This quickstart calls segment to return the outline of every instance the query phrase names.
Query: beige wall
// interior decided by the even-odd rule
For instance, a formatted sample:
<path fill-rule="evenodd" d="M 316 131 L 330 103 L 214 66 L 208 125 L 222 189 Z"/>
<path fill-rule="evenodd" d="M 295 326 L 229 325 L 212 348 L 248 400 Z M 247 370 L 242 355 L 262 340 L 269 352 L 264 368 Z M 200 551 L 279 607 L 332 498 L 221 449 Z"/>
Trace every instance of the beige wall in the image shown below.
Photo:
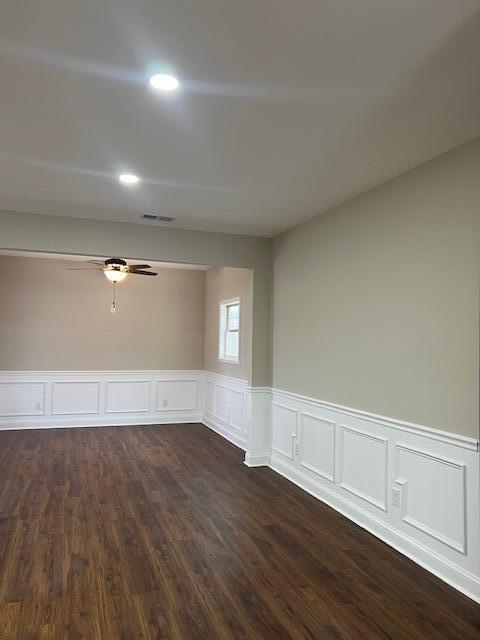
<path fill-rule="evenodd" d="M 67 267 L 80 267 L 81 263 L 42 259 L 0 256 L 0 370 L 187 369 L 203 369 L 204 272 L 172 269 L 160 269 L 156 278 L 131 276 L 117 286 L 118 313 L 110 314 L 112 287 L 101 272 L 90 273 L 75 271 L 67 271 Z"/>
<path fill-rule="evenodd" d="M 475 437 L 479 434 L 480 147 L 478 140 L 402 176 L 276 238 L 273 251 L 274 287 L 273 383 L 275 387 L 344 405 Z"/>
<path fill-rule="evenodd" d="M 214 267 L 205 272 L 205 303 L 204 368 L 209 371 L 236 378 L 249 380 L 252 361 L 251 337 L 252 333 L 252 282 L 251 271 L 247 269 Z M 218 362 L 219 302 L 240 296 L 240 364 Z"/>
<path fill-rule="evenodd" d="M 153 260 L 235 267 L 247 267 L 253 269 L 252 365 L 250 383 L 257 386 L 271 385 L 271 303 L 271 265 L 270 258 L 271 240 L 264 238 L 258 238 L 236 235 L 184 230 L 159 226 L 100 221 L 6 211 L 0 211 L 0 249 L 101 256 L 118 255 L 143 261 Z"/>
<path fill-rule="evenodd" d="M 89 267 L 80 262 L 7 256 L 0 257 L 0 370 L 193 369 L 204 369 L 233 377 L 248 379 L 251 371 L 252 291 L 251 269 L 215 267 L 205 271 L 159 269 L 156 279 L 131 276 L 117 286 L 117 314 L 111 314 L 112 286 L 100 272 L 69 271 L 68 268 Z M 237 296 L 241 298 L 241 356 L 239 365 L 218 362 L 218 302 Z"/>

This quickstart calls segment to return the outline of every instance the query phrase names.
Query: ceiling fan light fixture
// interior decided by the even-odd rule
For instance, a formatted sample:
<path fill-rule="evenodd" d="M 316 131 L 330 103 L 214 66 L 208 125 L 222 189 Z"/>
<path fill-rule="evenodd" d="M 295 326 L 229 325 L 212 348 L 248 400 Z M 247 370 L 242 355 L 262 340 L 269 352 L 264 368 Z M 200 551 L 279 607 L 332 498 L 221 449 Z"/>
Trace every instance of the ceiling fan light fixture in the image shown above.
<path fill-rule="evenodd" d="M 119 269 L 107 269 L 103 271 L 105 275 L 108 280 L 114 283 L 118 283 L 123 281 L 127 276 L 127 272 Z"/>

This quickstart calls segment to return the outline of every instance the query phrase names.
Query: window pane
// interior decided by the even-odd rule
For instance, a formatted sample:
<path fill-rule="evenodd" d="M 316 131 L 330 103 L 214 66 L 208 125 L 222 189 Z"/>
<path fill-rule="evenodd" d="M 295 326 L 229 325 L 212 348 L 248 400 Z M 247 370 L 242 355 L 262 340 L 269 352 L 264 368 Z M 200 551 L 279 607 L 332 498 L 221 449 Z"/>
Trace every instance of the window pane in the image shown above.
<path fill-rule="evenodd" d="M 238 359 L 239 347 L 239 335 L 238 331 L 227 331 L 226 338 L 226 356 L 229 357 Z"/>
<path fill-rule="evenodd" d="M 228 318 L 227 329 L 232 330 L 239 330 L 239 304 L 228 305 L 227 311 L 228 309 Z"/>

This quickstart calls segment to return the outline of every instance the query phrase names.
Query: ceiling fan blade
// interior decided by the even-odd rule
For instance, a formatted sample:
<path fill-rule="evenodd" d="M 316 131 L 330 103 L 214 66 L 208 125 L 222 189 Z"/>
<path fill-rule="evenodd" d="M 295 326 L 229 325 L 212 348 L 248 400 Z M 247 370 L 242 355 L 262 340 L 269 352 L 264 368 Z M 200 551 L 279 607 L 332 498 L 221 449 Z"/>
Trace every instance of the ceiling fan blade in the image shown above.
<path fill-rule="evenodd" d="M 95 271 L 104 270 L 100 268 L 90 268 L 86 267 L 88 268 L 68 268 L 65 270 L 74 271 L 83 271 L 81 270 L 90 271 Z"/>
<path fill-rule="evenodd" d="M 140 270 L 132 270 L 134 271 L 129 271 L 127 272 L 133 275 L 135 274 L 142 275 L 155 276 L 159 274 L 152 272 Z"/>
<path fill-rule="evenodd" d="M 103 268 L 105 265 L 105 261 L 93 260 L 88 260 L 85 262 L 97 265 L 101 265 Z"/>
<path fill-rule="evenodd" d="M 131 270 L 146 269 L 151 268 L 151 266 L 146 264 L 131 264 L 133 265 L 128 265 L 129 270 Z"/>

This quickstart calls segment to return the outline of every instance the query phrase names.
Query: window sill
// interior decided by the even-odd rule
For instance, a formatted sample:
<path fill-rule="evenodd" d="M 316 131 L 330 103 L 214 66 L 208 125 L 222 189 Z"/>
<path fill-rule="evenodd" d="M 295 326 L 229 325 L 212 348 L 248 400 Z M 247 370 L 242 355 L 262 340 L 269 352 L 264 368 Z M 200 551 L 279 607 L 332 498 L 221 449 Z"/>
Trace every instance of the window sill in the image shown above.
<path fill-rule="evenodd" d="M 234 364 L 239 365 L 241 360 L 217 358 L 217 362 L 224 364 Z"/>

